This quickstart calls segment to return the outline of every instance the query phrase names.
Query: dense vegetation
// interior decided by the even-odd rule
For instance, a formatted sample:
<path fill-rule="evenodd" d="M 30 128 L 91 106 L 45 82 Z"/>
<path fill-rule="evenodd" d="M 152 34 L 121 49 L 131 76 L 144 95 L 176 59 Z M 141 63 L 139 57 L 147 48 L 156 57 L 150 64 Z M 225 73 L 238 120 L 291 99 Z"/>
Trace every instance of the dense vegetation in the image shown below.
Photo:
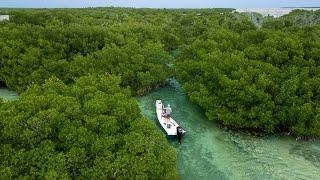
<path fill-rule="evenodd" d="M 167 179 L 175 178 L 176 174 L 175 163 L 175 152 L 168 144 L 159 131 L 147 120 L 142 118 L 139 108 L 135 100 L 130 97 L 130 90 L 119 88 L 120 78 L 113 76 L 91 76 L 79 77 L 72 86 L 68 86 L 56 78 L 50 78 L 42 85 L 32 85 L 26 92 L 22 93 L 19 100 L 4 104 L 0 113 L 1 141 L 0 155 L 1 153 L 0 174 L 1 179 L 7 178 L 46 179 L 92 179 L 113 179 L 126 179 L 133 177 L 140 179 L 156 179 L 160 177 Z"/>
<path fill-rule="evenodd" d="M 268 17 L 264 19 L 264 26 L 269 28 L 271 27 L 275 29 L 287 28 L 293 26 L 309 26 L 313 25 L 318 24 L 320 23 L 320 12 L 319 10 L 315 11 L 311 11 L 301 10 L 297 9 L 288 14 L 285 15 L 278 18 Z"/>
<path fill-rule="evenodd" d="M 10 11 L 12 15 L 11 21 L 1 26 L 0 43 L 1 50 L 0 55 L 1 60 L 0 79 L 5 82 L 7 86 L 22 93 L 30 83 L 42 84 L 46 79 L 54 75 L 68 84 L 74 82 L 74 77 L 78 77 L 89 74 L 99 74 L 107 72 L 119 75 L 123 78 L 122 85 L 131 87 L 134 94 L 142 94 L 164 82 L 166 76 L 164 68 L 168 58 L 162 42 L 164 37 L 161 37 L 159 31 L 161 27 L 156 26 L 156 22 L 143 22 L 141 15 L 129 10 L 127 15 L 127 10 L 117 9 L 108 13 L 105 9 L 97 9 L 89 10 L 31 10 Z"/>
<path fill-rule="evenodd" d="M 142 18 L 146 12 L 126 9 L 89 9 L 75 10 L 10 10 L 10 22 L 0 22 L 0 84 L 22 93 L 18 100 L 0 105 L 0 179 L 129 179 L 173 179 L 177 178 L 175 152 L 165 139 L 163 133 L 150 122 L 143 118 L 137 104 L 132 95 L 141 95 L 162 84 L 167 76 L 166 65 L 170 59 L 164 44 L 171 39 L 164 33 L 164 29 L 158 22 L 163 21 L 150 13 L 149 22 Z"/>
<path fill-rule="evenodd" d="M 90 178 L 117 179 L 176 179 L 175 151 L 169 146 L 161 132 L 142 116 L 133 95 L 142 95 L 164 84 L 167 77 L 174 76 L 181 82 L 190 99 L 201 106 L 209 119 L 234 128 L 268 132 L 289 131 L 297 135 L 312 136 L 320 136 L 319 102 L 320 98 L 320 38 L 319 11 L 312 13 L 313 23 L 300 24 L 299 16 L 309 17 L 309 11 L 296 11 L 280 19 L 256 17 L 254 21 L 264 24 L 257 26 L 247 14 L 233 13 L 230 9 L 172 10 L 105 8 L 91 8 L 87 9 L 6 10 L 10 15 L 10 21 L 0 22 L 0 85 L 8 87 L 22 94 L 18 100 L 6 103 L 0 102 L 0 179 L 24 178 L 29 179 L 59 178 L 64 179 L 86 179 Z"/>
<path fill-rule="evenodd" d="M 190 44 L 182 46 L 180 55 L 177 61 L 176 72 L 177 78 L 183 85 L 190 98 L 206 110 L 206 114 L 209 119 L 218 121 L 225 125 L 240 129 L 249 129 L 254 131 L 273 132 L 285 131 L 304 136 L 313 137 L 320 135 L 320 121 L 319 117 L 320 107 L 320 58 L 320 25 L 315 25 L 301 27 L 299 23 L 291 22 L 288 17 L 293 18 L 297 12 L 292 13 L 283 18 L 266 20 L 260 29 L 249 24 L 240 24 L 226 28 L 206 29 L 200 36 L 188 38 L 197 39 Z"/>

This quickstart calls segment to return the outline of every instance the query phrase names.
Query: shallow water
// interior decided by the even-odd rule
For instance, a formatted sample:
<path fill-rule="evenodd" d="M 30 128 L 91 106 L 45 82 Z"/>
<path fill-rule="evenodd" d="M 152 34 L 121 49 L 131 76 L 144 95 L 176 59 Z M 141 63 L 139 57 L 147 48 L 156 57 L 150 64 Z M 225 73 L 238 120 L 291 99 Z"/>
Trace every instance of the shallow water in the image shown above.
<path fill-rule="evenodd" d="M 18 94 L 14 91 L 11 90 L 7 88 L 0 88 L 0 98 L 1 98 L 6 101 L 9 101 L 14 100 L 18 98 Z"/>
<path fill-rule="evenodd" d="M 257 137 L 229 130 L 220 129 L 218 124 L 207 120 L 200 108 L 189 102 L 187 98 L 178 85 L 173 85 L 155 91 L 144 97 L 138 98 L 139 105 L 144 116 L 150 119 L 161 129 L 156 118 L 155 107 L 155 100 L 160 97 L 166 105 L 169 102 L 173 110 L 172 115 L 175 120 L 187 131 L 181 145 L 174 139 L 168 139 L 171 145 L 177 149 L 177 163 L 179 174 L 182 179 L 320 179 L 320 142 L 306 142 L 296 141 L 293 137 L 285 136 Z"/>

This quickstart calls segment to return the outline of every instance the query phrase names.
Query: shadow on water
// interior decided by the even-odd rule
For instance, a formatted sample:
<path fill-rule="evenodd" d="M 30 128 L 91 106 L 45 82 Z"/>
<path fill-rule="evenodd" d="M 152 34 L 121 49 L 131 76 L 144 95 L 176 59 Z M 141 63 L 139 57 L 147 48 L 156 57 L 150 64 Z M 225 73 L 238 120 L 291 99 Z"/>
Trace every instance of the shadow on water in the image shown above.
<path fill-rule="evenodd" d="M 320 165 L 320 142 L 305 142 L 295 141 L 293 137 L 281 136 L 256 137 L 243 133 L 220 129 L 217 123 L 208 121 L 199 107 L 189 102 L 187 98 L 177 83 L 172 80 L 171 85 L 154 91 L 146 96 L 137 98 L 140 107 L 144 116 L 151 120 L 156 124 L 158 128 L 162 129 L 157 120 L 155 110 L 155 100 L 159 98 L 166 104 L 170 104 L 173 110 L 172 117 L 187 131 L 180 146 L 176 139 L 168 139 L 169 143 L 177 149 L 177 164 L 179 173 L 182 179 L 290 179 L 320 179 L 319 169 Z"/>

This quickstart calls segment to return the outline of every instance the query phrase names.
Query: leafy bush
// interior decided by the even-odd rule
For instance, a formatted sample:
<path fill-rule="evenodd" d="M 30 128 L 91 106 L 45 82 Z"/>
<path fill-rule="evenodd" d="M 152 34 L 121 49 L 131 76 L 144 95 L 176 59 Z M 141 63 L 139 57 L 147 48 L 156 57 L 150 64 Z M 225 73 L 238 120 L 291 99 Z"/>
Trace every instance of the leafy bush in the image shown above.
<path fill-rule="evenodd" d="M 119 85 L 121 81 L 119 77 L 108 75 L 90 76 L 79 77 L 74 84 L 68 86 L 56 78 L 49 78 L 42 86 L 34 85 L 21 95 L 18 100 L 6 103 L 1 107 L 0 116 L 0 175 L 1 179 L 23 178 L 32 179 L 40 178 L 85 179 L 91 178 L 118 179 L 136 178 L 141 179 L 157 179 L 161 177 L 165 179 L 176 178 L 175 151 L 170 146 L 162 134 L 152 123 L 141 116 L 139 108 L 135 100 L 131 98 L 129 89 L 121 89 Z"/>

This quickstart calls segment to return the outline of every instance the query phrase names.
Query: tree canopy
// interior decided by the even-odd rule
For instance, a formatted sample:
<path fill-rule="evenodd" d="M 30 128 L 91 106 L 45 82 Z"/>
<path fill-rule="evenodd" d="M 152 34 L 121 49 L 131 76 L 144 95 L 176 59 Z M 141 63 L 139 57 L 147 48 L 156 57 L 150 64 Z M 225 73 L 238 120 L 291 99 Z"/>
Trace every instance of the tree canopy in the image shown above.
<path fill-rule="evenodd" d="M 241 24 L 226 28 L 207 29 L 199 36 L 191 38 L 196 39 L 190 44 L 181 46 L 181 52 L 175 63 L 175 72 L 178 81 L 182 83 L 191 100 L 195 102 L 205 109 L 207 117 L 211 120 L 215 120 L 229 127 L 269 133 L 286 131 L 300 136 L 316 137 L 320 135 L 319 103 L 320 81 L 318 41 L 320 42 L 320 25 L 303 26 L 289 18 L 298 15 L 305 16 L 306 11 L 295 11 L 288 15 L 277 19 L 267 17 L 261 28 L 255 29 L 251 25 Z M 309 12 L 315 16 L 319 12 Z M 276 22 L 283 25 L 275 26 Z"/>
<path fill-rule="evenodd" d="M 174 162 L 175 152 L 166 141 L 161 132 L 156 129 L 152 123 L 142 117 L 136 101 L 130 97 L 130 90 L 120 88 L 120 78 L 116 76 L 106 75 L 93 76 L 93 75 L 79 77 L 72 86 L 68 86 L 56 78 L 50 78 L 42 85 L 33 85 L 20 96 L 19 100 L 6 103 L 1 107 L 0 116 L 0 153 L 1 157 L 0 168 L 0 175 L 1 179 L 23 178 L 32 179 L 38 178 L 43 179 L 86 179 L 90 178 L 117 179 L 126 179 L 134 177 L 140 179 L 156 179 L 160 177 L 167 179 L 176 178 L 175 160 Z"/>
<path fill-rule="evenodd" d="M 319 11 L 309 11 L 297 10 L 281 18 L 266 17 L 256 14 L 237 13 L 229 9 L 145 9 L 120 8 L 86 8 L 82 9 L 6 9 L 10 16 L 10 21 L 0 22 L 0 86 L 5 86 L 19 92 L 20 99 L 10 102 L 3 102 L 0 98 L 0 179 L 177 179 L 176 156 L 174 149 L 170 147 L 161 131 L 141 115 L 139 108 L 133 96 L 144 95 L 153 89 L 164 85 L 167 77 L 174 77 L 180 82 L 190 99 L 204 109 L 209 120 L 217 121 L 229 127 L 269 133 L 280 132 L 288 132 L 300 136 L 320 136 L 320 38 Z"/>

